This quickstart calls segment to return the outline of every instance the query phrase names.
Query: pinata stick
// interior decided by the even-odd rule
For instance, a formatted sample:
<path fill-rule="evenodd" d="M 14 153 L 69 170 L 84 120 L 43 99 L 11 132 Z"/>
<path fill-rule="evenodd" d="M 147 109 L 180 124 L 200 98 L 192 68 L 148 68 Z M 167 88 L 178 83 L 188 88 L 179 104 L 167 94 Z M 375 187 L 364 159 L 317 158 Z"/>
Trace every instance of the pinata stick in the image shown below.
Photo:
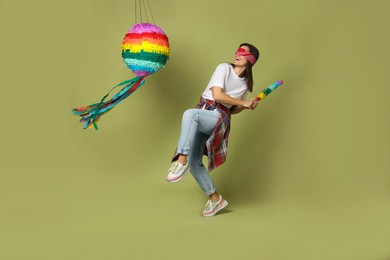
<path fill-rule="evenodd" d="M 282 84 L 283 84 L 283 81 L 281 80 L 277 80 L 277 81 L 268 87 L 266 88 L 261 92 L 257 95 L 256 100 L 259 101 L 263 100 L 266 96 Z"/>

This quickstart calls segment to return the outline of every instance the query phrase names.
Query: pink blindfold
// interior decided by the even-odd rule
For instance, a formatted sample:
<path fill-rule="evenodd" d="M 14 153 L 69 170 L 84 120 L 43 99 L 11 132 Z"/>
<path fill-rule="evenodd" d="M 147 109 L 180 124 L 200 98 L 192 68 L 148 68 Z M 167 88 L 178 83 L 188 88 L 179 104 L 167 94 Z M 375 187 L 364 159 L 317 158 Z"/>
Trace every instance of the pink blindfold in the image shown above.
<path fill-rule="evenodd" d="M 253 65 L 256 63 L 256 59 L 250 52 L 245 49 L 240 47 L 236 52 L 236 54 L 240 55 L 244 57 Z"/>

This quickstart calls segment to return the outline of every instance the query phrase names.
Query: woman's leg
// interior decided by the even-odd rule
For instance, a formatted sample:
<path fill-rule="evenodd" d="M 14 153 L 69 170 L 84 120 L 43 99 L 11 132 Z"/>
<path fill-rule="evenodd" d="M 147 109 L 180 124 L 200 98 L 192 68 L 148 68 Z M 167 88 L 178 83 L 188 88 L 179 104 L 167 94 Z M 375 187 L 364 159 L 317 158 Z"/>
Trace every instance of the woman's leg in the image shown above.
<path fill-rule="evenodd" d="M 207 140 L 214 130 L 220 116 L 219 111 L 214 111 L 195 109 L 190 109 L 183 114 L 182 129 L 177 150 L 180 155 L 178 161 L 179 163 L 189 165 L 190 171 L 193 176 L 203 191 L 209 198 L 202 213 L 203 216 L 214 216 L 219 211 L 226 207 L 228 203 L 216 190 L 208 172 L 207 171 L 202 161 L 203 155 Z"/>
<path fill-rule="evenodd" d="M 183 151 L 185 152 L 183 153 L 189 155 L 188 160 L 191 173 L 205 194 L 209 196 L 212 194 L 216 193 L 214 185 L 202 161 L 204 151 L 207 140 L 214 130 L 220 116 L 220 112 L 215 111 L 196 109 L 188 109 L 183 115 L 183 120 L 182 133 L 179 140 L 178 152 Z M 179 156 L 179 160 L 183 158 L 183 156 Z"/>
<path fill-rule="evenodd" d="M 204 192 L 209 198 L 202 213 L 202 215 L 206 217 L 213 216 L 228 205 L 228 203 L 216 190 L 208 172 L 207 171 L 202 161 L 204 148 L 205 148 L 206 142 L 210 135 L 201 132 L 197 132 L 190 149 L 190 155 L 188 158 L 189 164 L 191 171 L 190 171 L 193 176 L 201 188 Z"/>
<path fill-rule="evenodd" d="M 176 182 L 181 180 L 183 176 L 187 173 L 189 169 L 200 186 L 207 195 L 215 194 L 215 189 L 211 180 L 202 162 L 203 153 L 206 142 L 208 138 L 214 130 L 220 116 L 219 111 L 196 109 L 189 109 L 183 113 L 181 134 L 179 140 L 177 150 L 179 154 L 177 161 L 173 163 L 171 167 L 168 171 L 167 181 L 172 182 Z M 187 156 L 189 162 L 187 165 Z"/>
<path fill-rule="evenodd" d="M 213 131 L 219 118 L 220 114 L 218 111 L 214 111 L 198 109 L 189 109 L 184 112 L 182 120 L 182 125 L 180 137 L 178 143 L 177 149 L 177 153 L 184 155 L 189 155 L 192 142 L 195 137 L 197 132 L 198 132 L 210 135 Z"/>
<path fill-rule="evenodd" d="M 202 161 L 204 148 L 209 135 L 199 132 L 196 136 L 193 141 L 193 145 L 191 146 L 189 160 L 190 171 L 196 181 L 206 195 L 209 196 L 217 192 L 212 181 Z"/>

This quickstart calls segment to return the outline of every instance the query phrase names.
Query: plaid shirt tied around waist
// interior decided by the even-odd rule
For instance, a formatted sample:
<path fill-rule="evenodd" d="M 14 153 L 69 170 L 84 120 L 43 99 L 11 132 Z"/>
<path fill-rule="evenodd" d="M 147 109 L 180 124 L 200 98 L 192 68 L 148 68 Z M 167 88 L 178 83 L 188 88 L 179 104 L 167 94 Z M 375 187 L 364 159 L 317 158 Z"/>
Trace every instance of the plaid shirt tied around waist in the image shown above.
<path fill-rule="evenodd" d="M 199 109 L 212 110 L 216 109 L 220 112 L 220 116 L 218 120 L 215 128 L 213 132 L 207 141 L 204 153 L 208 158 L 208 170 L 209 172 L 223 164 L 226 161 L 228 148 L 228 140 L 230 129 L 230 124 L 231 114 L 230 109 L 219 103 L 213 100 L 205 99 L 202 96 L 195 108 Z M 177 160 L 178 154 L 176 151 L 172 161 Z"/>

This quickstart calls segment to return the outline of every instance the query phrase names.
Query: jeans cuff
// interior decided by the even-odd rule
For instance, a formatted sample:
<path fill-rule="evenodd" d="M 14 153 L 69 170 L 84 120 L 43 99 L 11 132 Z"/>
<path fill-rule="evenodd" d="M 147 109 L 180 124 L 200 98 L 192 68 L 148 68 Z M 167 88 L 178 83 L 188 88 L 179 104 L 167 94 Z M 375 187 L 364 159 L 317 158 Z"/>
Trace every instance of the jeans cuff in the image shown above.
<path fill-rule="evenodd" d="M 206 195 L 209 196 L 217 191 L 216 190 L 215 188 L 210 191 L 205 192 Z"/>
<path fill-rule="evenodd" d="M 177 152 L 179 154 L 188 155 L 189 153 L 189 148 L 187 148 L 177 147 L 176 153 Z"/>

